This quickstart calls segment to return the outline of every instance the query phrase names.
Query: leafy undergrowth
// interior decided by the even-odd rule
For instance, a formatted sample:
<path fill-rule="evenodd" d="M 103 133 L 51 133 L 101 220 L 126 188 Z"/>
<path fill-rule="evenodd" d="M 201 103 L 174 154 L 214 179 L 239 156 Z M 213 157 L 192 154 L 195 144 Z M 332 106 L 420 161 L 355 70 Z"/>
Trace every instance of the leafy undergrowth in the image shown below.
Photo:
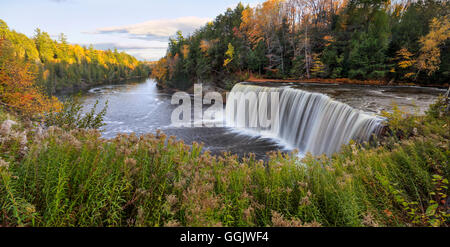
<path fill-rule="evenodd" d="M 294 155 L 272 153 L 269 161 L 264 163 L 255 159 L 252 155 L 240 161 L 237 157 L 229 154 L 217 157 L 201 152 L 202 146 L 195 143 L 190 146 L 162 134 L 137 136 L 133 135 L 120 135 L 111 140 L 102 139 L 96 130 L 68 130 L 52 127 L 45 131 L 28 132 L 26 140 L 14 130 L 3 130 L 0 134 L 0 225 L 7 226 L 361 226 L 446 226 L 450 225 L 448 212 L 449 144 L 449 113 L 443 113 L 438 102 L 425 117 L 400 117 L 399 113 L 387 114 L 392 134 L 384 138 L 377 147 L 350 144 L 332 158 L 307 156 L 301 161 Z"/>

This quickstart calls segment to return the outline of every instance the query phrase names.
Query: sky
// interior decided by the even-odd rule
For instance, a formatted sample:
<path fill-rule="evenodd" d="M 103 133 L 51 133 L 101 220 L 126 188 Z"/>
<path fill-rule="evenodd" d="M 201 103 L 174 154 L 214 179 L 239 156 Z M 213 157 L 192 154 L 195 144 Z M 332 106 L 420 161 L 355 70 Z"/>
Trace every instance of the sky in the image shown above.
<path fill-rule="evenodd" d="M 0 18 L 8 24 L 9 28 L 25 34 L 31 38 L 36 28 L 49 33 L 53 39 L 57 39 L 60 33 L 64 33 L 68 37 L 68 41 L 73 44 L 87 45 L 92 44 L 97 49 L 112 49 L 116 48 L 120 51 L 124 51 L 141 60 L 154 61 L 164 56 L 168 45 L 168 39 L 175 34 L 177 30 L 182 30 L 185 36 L 213 19 L 218 15 L 225 12 L 228 7 L 234 8 L 241 1 L 246 5 L 254 6 L 263 0 L 137 0 L 0 0 Z"/>

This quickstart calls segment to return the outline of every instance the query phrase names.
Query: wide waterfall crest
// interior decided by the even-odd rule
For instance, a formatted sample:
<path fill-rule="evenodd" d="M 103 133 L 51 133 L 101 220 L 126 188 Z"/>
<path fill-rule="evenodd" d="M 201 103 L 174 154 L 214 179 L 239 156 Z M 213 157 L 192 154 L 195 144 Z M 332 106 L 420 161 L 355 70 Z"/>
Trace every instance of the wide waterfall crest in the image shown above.
<path fill-rule="evenodd" d="M 352 140 L 359 142 L 369 141 L 373 134 L 378 135 L 382 127 L 383 119 L 353 108 L 343 103 L 333 100 L 324 94 L 308 92 L 287 87 L 281 88 L 256 86 L 254 85 L 236 84 L 227 98 L 226 115 L 226 122 L 228 126 L 254 130 L 260 133 L 268 134 L 283 141 L 290 146 L 296 148 L 302 153 L 311 153 L 315 155 L 325 154 L 330 155 L 340 150 L 341 146 L 348 143 Z M 271 128 L 262 127 L 258 124 L 261 111 L 270 113 L 273 123 Z M 266 96 L 272 93 L 278 93 L 279 97 L 277 104 L 273 104 L 274 99 Z M 262 100 L 254 95 L 263 95 L 270 100 Z M 271 109 L 275 105 L 277 109 Z"/>

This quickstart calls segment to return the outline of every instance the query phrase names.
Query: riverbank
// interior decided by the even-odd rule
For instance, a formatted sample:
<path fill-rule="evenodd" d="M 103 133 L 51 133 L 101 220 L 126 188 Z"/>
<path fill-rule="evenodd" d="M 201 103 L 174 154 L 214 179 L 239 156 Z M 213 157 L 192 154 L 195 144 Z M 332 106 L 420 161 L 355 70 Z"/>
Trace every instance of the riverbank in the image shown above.
<path fill-rule="evenodd" d="M 432 87 L 446 89 L 449 87 L 449 83 L 443 84 L 422 84 L 403 82 L 394 82 L 379 80 L 358 80 L 346 78 L 326 79 L 321 78 L 303 79 L 270 79 L 250 77 L 246 82 L 261 83 L 267 82 L 276 83 L 311 83 L 328 84 L 351 85 L 363 85 L 386 86 L 411 86 Z"/>
<path fill-rule="evenodd" d="M 310 84 L 321 84 L 328 85 L 326 84 L 341 85 L 349 85 L 372 86 L 404 86 L 413 87 L 415 86 L 420 87 L 431 88 L 448 89 L 450 85 L 449 83 L 441 84 L 426 84 L 407 82 L 398 82 L 379 80 L 358 80 L 346 78 L 326 79 L 322 78 L 300 79 L 278 79 L 264 78 L 256 77 L 251 75 L 249 78 L 235 83 L 245 82 L 256 83 L 254 84 L 263 83 L 287 83 Z M 203 94 L 210 92 L 218 92 L 222 94 L 224 103 L 226 102 L 226 93 L 230 92 L 231 89 L 226 89 L 222 87 L 220 83 L 210 82 L 202 82 L 203 88 Z M 164 83 L 158 83 L 158 88 L 166 93 L 171 94 L 182 91 L 176 88 L 167 87 Z M 184 92 L 191 94 L 195 93 L 194 92 L 194 86 L 192 86 Z"/>
<path fill-rule="evenodd" d="M 143 79 L 149 78 L 146 76 L 133 76 L 135 77 L 126 78 L 122 78 L 119 80 L 108 81 L 98 82 L 91 82 L 87 83 L 83 81 L 77 84 L 75 84 L 69 87 L 65 87 L 64 89 L 59 89 L 52 93 L 57 94 L 55 95 L 75 94 L 79 92 L 84 92 L 96 87 L 97 87 L 110 84 L 121 84 L 126 83 L 129 81 Z"/>

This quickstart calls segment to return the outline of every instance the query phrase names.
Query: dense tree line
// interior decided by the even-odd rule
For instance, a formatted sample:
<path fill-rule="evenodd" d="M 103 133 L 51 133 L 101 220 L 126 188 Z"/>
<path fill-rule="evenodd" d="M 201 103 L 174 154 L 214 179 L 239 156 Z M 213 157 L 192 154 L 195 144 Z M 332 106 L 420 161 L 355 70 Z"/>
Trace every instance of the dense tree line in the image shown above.
<path fill-rule="evenodd" d="M 180 31 L 169 42 L 169 46 L 166 56 L 155 64 L 152 76 L 157 79 L 160 85 L 185 89 L 199 81 L 213 81 L 225 88 L 230 87 L 233 83 L 252 74 L 267 78 L 347 78 L 365 80 L 404 81 L 422 83 L 444 84 L 450 80 L 450 4 L 444 0 L 395 1 L 382 0 L 269 0 L 253 8 L 240 4 L 234 9 L 230 9 L 188 37 L 184 37 Z"/>
<path fill-rule="evenodd" d="M 34 72 L 36 82 L 46 91 L 51 94 L 58 91 L 123 80 L 139 77 L 147 76 L 149 72 L 148 66 L 140 62 L 135 58 L 123 52 L 107 50 L 108 51 L 95 50 L 92 45 L 88 47 L 68 44 L 65 34 L 60 34 L 58 41 L 52 40 L 49 34 L 38 29 L 35 30 L 35 34 L 31 39 L 25 35 L 9 29 L 6 23 L 0 19 L 0 37 L 11 51 L 7 55 L 18 60 L 29 64 L 30 70 Z"/>

